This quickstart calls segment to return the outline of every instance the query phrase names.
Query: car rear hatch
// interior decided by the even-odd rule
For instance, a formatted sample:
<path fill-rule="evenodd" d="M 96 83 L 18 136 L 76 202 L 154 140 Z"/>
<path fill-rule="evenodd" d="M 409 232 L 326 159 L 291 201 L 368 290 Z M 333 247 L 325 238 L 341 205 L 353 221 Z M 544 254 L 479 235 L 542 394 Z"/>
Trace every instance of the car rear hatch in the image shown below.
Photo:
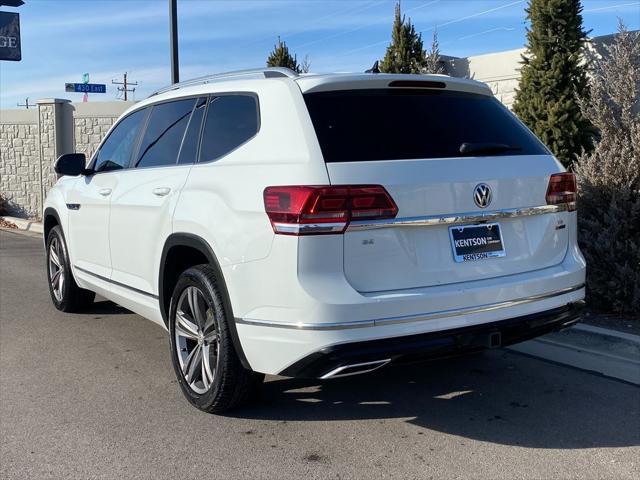
<path fill-rule="evenodd" d="M 548 151 L 512 114 L 489 94 L 454 91 L 442 81 L 440 86 L 401 88 L 343 89 L 305 93 L 304 97 L 317 135 L 332 185 L 383 185 L 398 206 L 396 219 L 380 221 L 352 221 L 344 234 L 344 271 L 349 282 L 360 292 L 377 292 L 457 283 L 521 273 L 559 264 L 564 258 L 568 243 L 566 216 L 561 205 L 549 209 L 546 199 L 550 176 L 563 170 Z"/>

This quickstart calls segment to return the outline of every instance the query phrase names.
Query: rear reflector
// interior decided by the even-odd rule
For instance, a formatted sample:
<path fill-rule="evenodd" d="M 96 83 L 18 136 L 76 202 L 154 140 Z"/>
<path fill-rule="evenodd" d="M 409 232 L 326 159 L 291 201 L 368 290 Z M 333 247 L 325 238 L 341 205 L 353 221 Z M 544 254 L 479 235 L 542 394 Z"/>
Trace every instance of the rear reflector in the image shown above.
<path fill-rule="evenodd" d="M 575 210 L 576 206 L 577 192 L 575 176 L 573 173 L 564 172 L 566 173 L 560 173 L 552 174 L 550 178 L 546 195 L 546 201 L 548 205 L 569 204 L 569 210 Z"/>
<path fill-rule="evenodd" d="M 339 234 L 345 231 L 351 220 L 367 220 L 393 218 L 397 215 L 398 210 L 395 203 L 384 187 L 377 185 L 339 185 L 337 186 L 277 186 L 267 187 L 264 191 L 264 199 L 265 209 L 275 233 L 293 235 Z"/>

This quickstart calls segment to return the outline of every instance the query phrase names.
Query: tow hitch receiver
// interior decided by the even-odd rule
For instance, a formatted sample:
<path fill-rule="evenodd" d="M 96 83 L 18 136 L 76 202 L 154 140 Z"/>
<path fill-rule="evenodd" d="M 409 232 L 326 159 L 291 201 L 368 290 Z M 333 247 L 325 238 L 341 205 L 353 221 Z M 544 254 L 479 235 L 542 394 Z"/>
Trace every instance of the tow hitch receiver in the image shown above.
<path fill-rule="evenodd" d="M 492 332 L 489 334 L 488 343 L 488 348 L 498 348 L 502 346 L 501 333 L 499 332 Z"/>

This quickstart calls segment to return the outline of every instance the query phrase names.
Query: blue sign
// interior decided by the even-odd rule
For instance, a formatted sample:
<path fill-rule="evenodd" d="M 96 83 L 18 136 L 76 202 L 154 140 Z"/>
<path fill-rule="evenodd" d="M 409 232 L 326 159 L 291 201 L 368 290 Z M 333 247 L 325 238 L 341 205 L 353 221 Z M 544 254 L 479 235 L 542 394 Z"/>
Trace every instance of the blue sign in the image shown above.
<path fill-rule="evenodd" d="M 86 93 L 106 93 L 106 84 L 77 83 L 65 83 L 65 92 Z"/>

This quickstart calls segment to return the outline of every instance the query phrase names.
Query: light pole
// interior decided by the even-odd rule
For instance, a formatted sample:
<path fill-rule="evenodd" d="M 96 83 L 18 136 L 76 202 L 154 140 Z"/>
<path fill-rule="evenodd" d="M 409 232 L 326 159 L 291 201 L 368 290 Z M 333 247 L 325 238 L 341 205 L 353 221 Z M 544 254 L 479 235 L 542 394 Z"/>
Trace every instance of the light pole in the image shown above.
<path fill-rule="evenodd" d="M 179 82 L 179 68 L 178 45 L 178 36 L 177 13 L 177 0 L 169 0 L 170 28 L 170 45 L 171 67 L 171 83 L 174 84 Z"/>

